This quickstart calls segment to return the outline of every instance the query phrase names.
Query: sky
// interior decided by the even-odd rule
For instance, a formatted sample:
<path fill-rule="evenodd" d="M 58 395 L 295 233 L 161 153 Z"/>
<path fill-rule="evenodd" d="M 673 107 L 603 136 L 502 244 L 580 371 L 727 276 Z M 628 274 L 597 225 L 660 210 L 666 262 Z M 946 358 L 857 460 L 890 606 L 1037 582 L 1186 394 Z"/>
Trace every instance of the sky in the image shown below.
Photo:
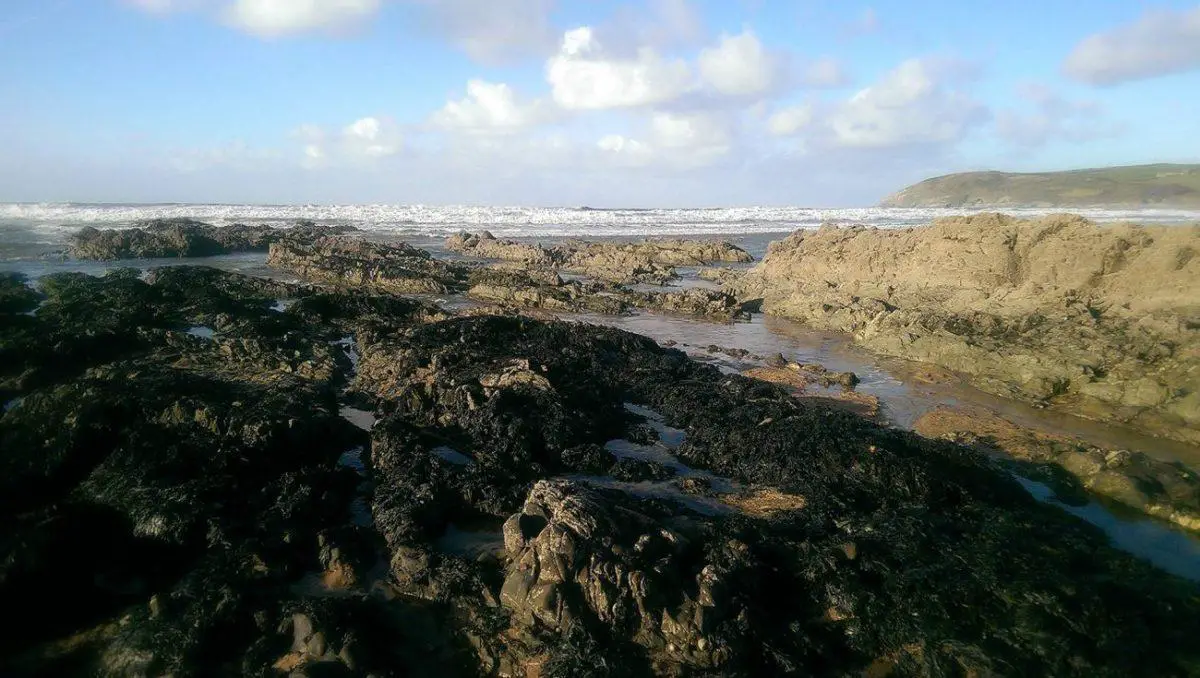
<path fill-rule="evenodd" d="M 954 0 L 877 0 L 830 3 L 813 0 L 1 0 L 0 5 L 0 202 L 398 203 L 634 207 L 710 207 L 735 205 L 866 206 L 922 178 L 965 170 L 1035 171 L 1156 162 L 1200 162 L 1200 3 L 1132 0 L 1053 0 L 970 3 Z"/>

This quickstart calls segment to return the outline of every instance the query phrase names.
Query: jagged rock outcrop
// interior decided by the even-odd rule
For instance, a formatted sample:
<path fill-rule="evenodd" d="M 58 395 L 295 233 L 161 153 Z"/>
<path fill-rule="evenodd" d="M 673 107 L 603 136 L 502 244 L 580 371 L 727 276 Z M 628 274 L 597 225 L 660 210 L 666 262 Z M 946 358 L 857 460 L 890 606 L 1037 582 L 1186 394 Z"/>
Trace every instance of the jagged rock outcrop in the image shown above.
<path fill-rule="evenodd" d="M 937 220 L 929 226 L 896 230 L 827 227 L 816 231 L 800 231 L 772 245 L 764 261 L 737 285 L 743 298 L 761 298 L 764 312 L 792 318 L 815 327 L 849 332 L 862 345 L 881 353 L 934 364 L 957 371 L 989 392 L 1056 407 L 1086 417 L 1117 420 L 1150 433 L 1200 443 L 1200 262 L 1200 226 L 1098 226 L 1078 217 L 1062 215 L 1029 221 L 993 214 Z"/>
<path fill-rule="evenodd" d="M 269 266 L 293 272 L 307 279 L 343 286 L 356 286 L 391 293 L 424 293 L 441 294 L 465 289 L 468 269 L 463 266 L 434 259 L 427 251 L 402 243 L 386 245 L 358 239 L 330 237 L 317 239 L 309 242 L 288 241 L 271 244 L 267 261 Z"/>
<path fill-rule="evenodd" d="M 476 234 L 460 233 L 447 239 L 446 246 L 448 250 L 476 257 L 520 262 L 530 267 L 544 267 L 573 272 L 617 283 L 645 283 L 664 284 L 676 277 L 674 266 L 697 266 L 714 262 L 748 263 L 753 260 L 749 254 L 727 241 L 705 240 L 662 240 L 629 243 L 572 241 L 550 246 L 499 239 L 484 231 Z"/>
<path fill-rule="evenodd" d="M 643 336 L 584 324 L 492 315 L 458 318 L 423 301 L 357 291 L 302 288 L 205 269 L 172 266 L 147 277 L 122 269 L 101 278 L 66 274 L 42 279 L 43 304 L 34 316 L 0 310 L 6 396 L 22 398 L 0 417 L 0 601 L 6 610 L 43 609 L 0 637 L 0 675 L 730 675 L 1189 675 L 1200 664 L 1200 607 L 1195 586 L 1112 548 L 1103 534 L 1029 495 L 1000 463 L 966 447 L 926 439 L 793 397 L 787 389 L 704 366 Z M 342 408 L 369 409 L 370 423 L 356 427 Z M 34 348 L 43 336 L 63 352 Z"/>
<path fill-rule="evenodd" d="M 79 259 L 110 260 L 136 258 L 204 257 L 241 252 L 266 251 L 271 243 L 287 239 L 309 240 L 319 237 L 356 230 L 348 226 L 319 226 L 310 222 L 302 222 L 286 229 L 262 225 L 235 224 L 219 227 L 191 219 L 163 219 L 146 223 L 134 228 L 102 230 L 87 226 L 71 237 L 68 249 L 70 256 Z"/>

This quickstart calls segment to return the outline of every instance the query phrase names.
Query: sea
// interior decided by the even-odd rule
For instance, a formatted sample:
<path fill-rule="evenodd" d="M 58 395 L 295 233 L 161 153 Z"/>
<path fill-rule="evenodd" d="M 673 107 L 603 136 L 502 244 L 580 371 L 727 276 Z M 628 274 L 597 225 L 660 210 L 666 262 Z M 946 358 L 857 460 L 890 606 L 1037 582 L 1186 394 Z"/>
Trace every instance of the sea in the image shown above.
<path fill-rule="evenodd" d="M 570 238 L 631 239 L 662 237 L 719 237 L 730 240 L 760 259 L 769 243 L 799 229 L 814 229 L 826 224 L 903 228 L 925 224 L 936 218 L 992 211 L 980 209 L 888 208 L 731 207 L 702 209 L 622 209 L 400 205 L 305 205 L 0 203 L 0 270 L 25 274 L 33 286 L 42 275 L 65 271 L 101 274 L 115 266 L 208 265 L 253 275 L 287 276 L 266 266 L 264 253 L 247 253 L 193 260 L 166 259 L 131 262 L 86 262 L 71 260 L 64 255 L 70 235 L 87 226 L 102 229 L 128 228 L 156 218 L 193 218 L 219 227 L 236 223 L 273 225 L 284 229 L 302 220 L 320 224 L 353 226 L 372 239 L 387 241 L 403 240 L 441 256 L 453 256 L 441 247 L 446 236 L 460 232 L 487 230 L 497 237 L 545 243 Z M 728 324 L 647 314 L 624 317 L 583 316 L 566 319 L 608 325 L 678 344 L 695 358 L 732 374 L 751 366 L 706 349 L 711 345 L 738 347 L 763 355 L 783 354 L 790 359 L 855 372 L 862 381 L 857 390 L 879 397 L 886 422 L 906 429 L 923 413 L 942 405 L 983 407 L 1019 423 L 1079 437 L 1104 447 L 1139 450 L 1160 458 L 1200 467 L 1200 449 L 1160 439 L 1151 439 L 1126 429 L 1058 414 L 980 392 L 965 384 L 925 384 L 910 377 L 909 364 L 869 354 L 836 334 L 811 330 L 786 320 L 756 314 L 750 321 Z M 1118 546 L 1179 575 L 1200 581 L 1200 539 L 1161 522 L 1095 501 L 1083 506 L 1061 507 L 1102 529 Z M 1148 209 L 1070 209 L 1098 223 L 1200 224 L 1200 210 Z M 1002 210 L 1019 217 L 1039 217 L 1064 210 L 1026 208 Z M 1054 502 L 1050 489 L 1020 478 L 1031 494 L 1043 501 Z M 703 286 L 709 283 L 687 274 L 682 284 Z M 448 305 L 464 303 L 463 299 L 440 299 Z"/>
<path fill-rule="evenodd" d="M 321 224 L 351 225 L 370 234 L 417 240 L 441 238 L 462 231 L 488 230 L 498 237 L 541 239 L 580 237 L 723 236 L 734 237 L 777 235 L 827 224 L 860 224 L 882 228 L 901 228 L 924 224 L 936 218 L 989 211 L 935 208 L 895 208 L 731 207 L 688 209 L 598 209 L 586 207 L 524 207 L 393 205 L 91 204 L 85 203 L 0 203 L 0 268 L 21 259 L 35 258 L 64 249 L 68 236 L 82 227 L 126 228 L 148 220 L 187 217 L 219 226 L 237 223 L 289 226 L 302 219 Z M 1099 222 L 1133 222 L 1147 224 L 1200 222 L 1200 210 L 1148 209 L 1083 209 L 1071 211 Z M 1021 217 L 1042 216 L 1063 210 L 1025 208 L 1003 210 Z"/>

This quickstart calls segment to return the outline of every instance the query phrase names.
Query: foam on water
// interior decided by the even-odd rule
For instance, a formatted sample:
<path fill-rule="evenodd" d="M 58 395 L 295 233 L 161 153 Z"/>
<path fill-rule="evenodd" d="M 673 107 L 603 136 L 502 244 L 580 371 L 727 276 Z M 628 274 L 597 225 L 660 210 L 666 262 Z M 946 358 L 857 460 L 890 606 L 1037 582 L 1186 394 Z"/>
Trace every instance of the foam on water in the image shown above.
<path fill-rule="evenodd" d="M 86 225 L 102 229 L 128 227 L 149 219 L 193 218 L 220 226 L 241 223 L 289 226 L 302 219 L 325 224 L 349 224 L 366 231 L 404 235 L 442 236 L 464 230 L 488 229 L 498 236 L 620 236 L 684 234 L 777 233 L 818 226 L 823 223 L 859 223 L 882 227 L 902 227 L 922 224 L 939 217 L 988 211 L 975 209 L 917 208 L 863 208 L 829 209 L 795 207 L 740 207 L 697 209 L 610 209 L 401 205 L 266 205 L 178 204 L 142 205 L 130 204 L 12 203 L 0 205 L 0 231 L 11 237 L 20 230 L 40 244 L 62 243 L 68 234 Z M 1155 209 L 1071 209 L 1096 221 L 1135 221 L 1141 223 L 1174 223 L 1200 221 L 1199 210 Z M 1003 210 L 1019 216 L 1041 216 L 1065 209 L 1023 208 Z"/>

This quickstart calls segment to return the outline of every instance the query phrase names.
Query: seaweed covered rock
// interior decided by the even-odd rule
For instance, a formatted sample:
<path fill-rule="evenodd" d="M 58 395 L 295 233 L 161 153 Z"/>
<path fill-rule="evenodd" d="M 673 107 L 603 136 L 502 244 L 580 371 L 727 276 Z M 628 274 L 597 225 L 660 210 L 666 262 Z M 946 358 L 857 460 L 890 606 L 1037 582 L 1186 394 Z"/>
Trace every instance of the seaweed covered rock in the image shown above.
<path fill-rule="evenodd" d="M 1185 639 L 1196 627 L 1194 589 L 1112 549 L 1100 533 L 1034 498 L 985 457 L 869 423 L 858 416 L 796 400 L 774 385 L 719 373 L 645 339 L 613 330 L 519 318 L 477 317 L 421 325 L 400 336 L 359 337 L 364 353 L 357 386 L 377 396 L 387 417 L 375 431 L 371 454 L 378 479 L 374 510 L 391 552 L 391 573 L 402 591 L 451 606 L 488 672 L 529 665 L 575 667 L 598 648 L 621 673 L 673 675 L 692 670 L 742 676 L 801 672 L 838 675 L 869 670 L 917 676 L 950 665 L 975 673 L 1186 675 L 1196 665 Z M 745 488 L 705 500 L 702 483 L 685 495 L 651 479 L 628 486 L 586 477 L 603 464 L 597 443 L 625 434 L 627 401 L 645 402 L 688 433 L 677 457 Z M 466 538 L 504 544 L 505 559 L 465 557 L 456 545 Z M 1158 630 L 1142 636 L 1143 623 Z"/>
<path fill-rule="evenodd" d="M 630 304 L 636 307 L 659 312 L 705 317 L 717 320 L 732 320 L 749 317 L 749 313 L 745 310 L 745 306 L 733 295 L 718 291 L 691 288 L 676 291 L 662 292 L 630 292 L 628 296 Z"/>
<path fill-rule="evenodd" d="M 565 312 L 591 312 L 609 315 L 617 315 L 628 312 L 629 306 L 618 291 L 599 283 L 587 283 L 579 281 L 564 281 L 556 275 L 551 279 L 540 277 L 521 271 L 490 269 L 480 269 L 471 274 L 471 287 L 466 291 L 469 297 L 481 301 L 519 308 L 529 308 Z"/>
<path fill-rule="evenodd" d="M 433 625 L 434 614 L 373 596 L 347 611 L 314 612 L 324 595 L 301 586 L 312 575 L 346 596 L 365 596 L 378 539 L 357 526 L 364 477 L 343 463 L 347 449 L 364 443 L 363 434 L 340 415 L 337 393 L 354 366 L 328 338 L 341 336 L 345 323 L 386 321 L 392 329 L 420 320 L 421 303 L 340 305 L 336 318 L 324 313 L 320 294 L 302 314 L 270 307 L 274 295 L 306 293 L 295 287 L 200 267 L 157 269 L 144 282 L 135 271 L 119 270 L 102 278 L 68 275 L 44 279 L 45 313 L 30 317 L 34 334 L 59 338 L 85 334 L 89 323 L 137 338 L 102 352 L 79 350 L 70 369 L 49 370 L 53 355 L 32 354 L 26 346 L 14 352 L 46 378 L 21 385 L 23 399 L 0 417 L 0 516 L 0 603 L 7 609 L 56 610 L 30 618 L 0 640 L 0 673 L 7 675 L 267 675 L 288 656 L 294 629 L 279 630 L 275 621 L 302 608 L 327 629 L 328 645 L 346 670 L 430 670 L 446 675 L 471 675 L 471 648 L 452 644 L 459 636 Z M 203 318 L 225 319 L 215 337 L 194 336 L 176 328 Z M 314 657 L 295 666 L 317 672 L 335 657 L 314 650 Z M 7 341 L 27 329 L 3 325 L 0 334 Z M 448 646 L 440 659 L 426 653 L 440 641 Z M 347 618 L 357 625 L 348 638 L 344 633 Z"/>
<path fill-rule="evenodd" d="M 317 239 L 309 242 L 287 241 L 271 244 L 267 262 L 269 266 L 290 271 L 310 280 L 344 286 L 357 286 L 390 293 L 433 293 L 438 294 L 465 289 L 468 272 L 466 267 L 433 259 L 428 252 L 403 243 L 389 245 L 374 243 L 359 239 L 333 237 Z"/>
<path fill-rule="evenodd" d="M 36 309 L 41 298 L 39 294 L 28 286 L 26 278 L 22 275 L 14 273 L 0 273 L 0 314 L 7 315 L 32 312 Z"/>
<path fill-rule="evenodd" d="M 784 387 L 721 372 L 640 336 L 610 328 L 499 315 L 455 317 L 422 301 L 348 290 L 302 290 L 215 272 L 166 269 L 143 281 L 131 272 L 47 281 L 47 302 L 26 329 L 0 326 L 0 338 L 31 332 L 66 337 L 68 324 L 93 317 L 103 331 L 139 339 L 103 353 L 73 355 L 71 370 L 48 370 L 51 356 L 18 354 L 42 376 L 19 386 L 23 400 L 0 418 L 0 605 L 9 610 L 51 609 L 0 637 L 0 673 L 7 675 L 787 675 L 1191 675 L 1200 665 L 1200 606 L 1195 587 L 1113 548 L 1101 532 L 1034 498 L 984 453 L 880 426 L 846 412 L 797 399 Z M 370 409 L 378 421 L 360 428 L 347 421 L 346 404 Z M 208 336 L 183 331 L 199 318 L 215 324 Z M 269 303 L 279 293 L 297 300 L 283 311 Z"/>
<path fill-rule="evenodd" d="M 286 239 L 308 240 L 321 236 L 348 232 L 354 228 L 346 226 L 320 226 L 307 222 L 285 229 L 263 225 L 233 224 L 222 228 L 191 219 L 182 218 L 154 220 L 133 228 L 100 230 L 93 227 L 86 227 L 71 237 L 68 252 L 74 258 L 101 260 L 213 256 L 238 252 L 265 251 L 271 243 Z"/>

